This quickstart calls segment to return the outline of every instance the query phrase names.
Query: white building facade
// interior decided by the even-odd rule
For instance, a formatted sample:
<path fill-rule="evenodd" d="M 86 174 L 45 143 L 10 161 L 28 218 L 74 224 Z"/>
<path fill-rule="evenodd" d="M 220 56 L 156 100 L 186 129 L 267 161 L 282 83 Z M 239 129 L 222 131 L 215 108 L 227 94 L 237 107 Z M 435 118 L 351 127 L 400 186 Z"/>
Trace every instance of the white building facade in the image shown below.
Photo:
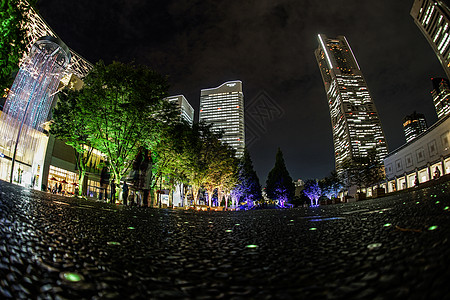
<path fill-rule="evenodd" d="M 410 142 L 395 150 L 386 157 L 384 161 L 387 181 L 387 192 L 391 192 L 408 188 L 415 186 L 416 176 L 419 184 L 434 179 L 437 169 L 440 176 L 450 173 L 450 116 L 446 116 L 438 121 L 426 131 Z"/>
<path fill-rule="evenodd" d="M 179 110 L 181 119 L 184 120 L 192 127 L 194 120 L 194 109 L 185 97 L 184 95 L 175 95 L 177 96 L 172 96 L 165 98 L 168 102 L 173 103 L 176 105 Z"/>
<path fill-rule="evenodd" d="M 223 136 L 221 141 L 236 149 L 236 157 L 242 157 L 245 146 L 244 107 L 244 98 L 242 88 L 242 82 L 237 80 L 238 81 L 228 81 L 215 88 L 201 89 L 200 103 L 199 122 L 203 121 L 208 124 L 212 124 L 212 129 L 216 131 L 223 131 Z"/>

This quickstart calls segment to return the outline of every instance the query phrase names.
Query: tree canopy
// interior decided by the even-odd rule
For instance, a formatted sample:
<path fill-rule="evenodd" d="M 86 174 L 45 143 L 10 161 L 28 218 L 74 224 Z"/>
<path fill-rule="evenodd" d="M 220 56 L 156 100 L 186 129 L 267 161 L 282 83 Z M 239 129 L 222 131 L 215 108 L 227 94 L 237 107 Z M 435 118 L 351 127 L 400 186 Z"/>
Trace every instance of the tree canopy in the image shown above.
<path fill-rule="evenodd" d="M 163 127 L 167 126 L 176 119 L 176 113 L 172 105 L 163 99 L 167 96 L 168 84 L 166 78 L 145 66 L 115 62 L 106 66 L 101 60 L 84 79 L 85 86 L 80 94 L 86 111 L 85 118 L 89 120 L 88 124 L 89 130 L 96 134 L 89 136 L 91 145 L 108 156 L 112 174 L 117 182 L 128 172 L 132 163 L 138 152 L 140 147 L 144 147 L 148 149 L 155 147 Z"/>
<path fill-rule="evenodd" d="M 259 201 L 262 197 L 261 192 L 261 186 L 257 175 L 255 170 L 254 170 L 252 161 L 249 153 L 246 147 L 244 153 L 242 157 L 239 162 L 238 169 L 237 180 L 237 184 L 233 192 L 233 193 L 239 202 L 246 202 L 248 207 L 252 207 L 255 201 Z"/>
<path fill-rule="evenodd" d="M 270 199 L 279 201 L 279 205 L 283 207 L 286 202 L 292 201 L 295 191 L 295 187 L 292 179 L 285 165 L 283 155 L 279 147 L 276 155 L 276 159 L 274 168 L 269 172 L 268 177 L 266 183 L 266 191 L 267 195 Z"/>
<path fill-rule="evenodd" d="M 30 4 L 24 1 L 0 0 L 0 20 L 1 24 L 0 29 L 0 96 L 3 96 L 3 91 L 10 88 L 14 79 L 14 74 L 19 68 L 19 63 L 23 56 L 29 42 L 27 35 L 27 29 L 26 25 L 28 21 L 27 12 L 36 1 L 29 1 Z"/>

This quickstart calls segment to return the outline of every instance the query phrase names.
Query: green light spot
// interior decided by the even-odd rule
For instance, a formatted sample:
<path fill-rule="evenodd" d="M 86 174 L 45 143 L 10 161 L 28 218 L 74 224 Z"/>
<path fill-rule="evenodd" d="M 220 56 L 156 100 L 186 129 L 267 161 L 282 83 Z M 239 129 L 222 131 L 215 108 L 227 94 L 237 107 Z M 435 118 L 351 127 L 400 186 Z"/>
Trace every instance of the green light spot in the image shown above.
<path fill-rule="evenodd" d="M 403 205 L 407 204 L 405 203 L 407 202 L 403 202 Z"/>
<path fill-rule="evenodd" d="M 129 227 L 126 229 L 132 230 L 136 229 L 135 228 L 130 226 L 131 227 Z"/>
<path fill-rule="evenodd" d="M 228 232 L 232 232 L 232 230 L 225 230 L 225 232 L 230 233 Z"/>
<path fill-rule="evenodd" d="M 384 211 L 379 211 L 380 214 L 384 213 L 382 212 Z"/>
<path fill-rule="evenodd" d="M 314 231 L 318 229 L 313 227 L 308 229 L 311 231 Z"/>
<path fill-rule="evenodd" d="M 184 222 L 184 224 L 188 224 L 190 222 Z"/>
<path fill-rule="evenodd" d="M 290 222 L 294 222 L 294 220 L 290 220 Z"/>
<path fill-rule="evenodd" d="M 433 225 L 435 226 L 431 226 L 427 229 L 431 231 L 432 231 L 437 229 L 439 227 L 437 226 Z"/>
<path fill-rule="evenodd" d="M 444 210 L 449 210 L 449 206 L 445 206 L 447 207 L 444 207 Z"/>
<path fill-rule="evenodd" d="M 78 282 L 82 280 L 82 276 L 78 274 L 75 273 L 65 272 L 63 273 L 62 274 L 62 278 L 65 280 L 72 282 Z"/>
<path fill-rule="evenodd" d="M 106 243 L 109 245 L 122 245 L 118 242 L 111 241 Z"/>
<path fill-rule="evenodd" d="M 436 201 L 435 204 L 439 204 L 440 202 L 441 201 Z"/>
<path fill-rule="evenodd" d="M 416 204 L 419 204 L 421 202 L 417 201 Z"/>
<path fill-rule="evenodd" d="M 210 221 L 207 223 L 211 224 L 214 223 Z"/>
<path fill-rule="evenodd" d="M 240 226 L 240 224 L 238 223 L 236 224 L 234 225 L 236 226 Z"/>
<path fill-rule="evenodd" d="M 383 245 L 380 243 L 372 243 L 374 244 L 370 244 L 366 247 L 371 250 L 374 249 L 381 247 Z"/>
<path fill-rule="evenodd" d="M 259 247 L 258 245 L 250 244 L 251 245 L 246 245 L 246 248 L 255 249 Z"/>
<path fill-rule="evenodd" d="M 387 223 L 383 225 L 385 226 L 383 227 L 389 227 L 393 225 L 389 223 Z"/>

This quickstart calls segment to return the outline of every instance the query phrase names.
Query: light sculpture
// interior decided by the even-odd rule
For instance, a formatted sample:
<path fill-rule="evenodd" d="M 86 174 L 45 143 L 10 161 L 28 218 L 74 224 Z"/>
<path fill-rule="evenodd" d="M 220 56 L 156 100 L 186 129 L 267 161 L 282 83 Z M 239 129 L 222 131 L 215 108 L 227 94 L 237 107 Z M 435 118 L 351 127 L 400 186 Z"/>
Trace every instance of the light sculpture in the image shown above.
<path fill-rule="evenodd" d="M 49 36 L 38 38 L 34 44 L 28 57 L 24 60 L 16 77 L 7 98 L 1 118 L 0 138 L 7 143 L 12 162 L 11 167 L 10 182 L 12 182 L 15 162 L 17 154 L 20 154 L 22 162 L 30 164 L 32 163 L 33 152 L 36 148 L 37 140 L 36 133 L 43 131 L 42 124 L 46 122 L 55 95 L 64 72 L 70 61 L 71 55 L 67 46 L 59 39 Z"/>

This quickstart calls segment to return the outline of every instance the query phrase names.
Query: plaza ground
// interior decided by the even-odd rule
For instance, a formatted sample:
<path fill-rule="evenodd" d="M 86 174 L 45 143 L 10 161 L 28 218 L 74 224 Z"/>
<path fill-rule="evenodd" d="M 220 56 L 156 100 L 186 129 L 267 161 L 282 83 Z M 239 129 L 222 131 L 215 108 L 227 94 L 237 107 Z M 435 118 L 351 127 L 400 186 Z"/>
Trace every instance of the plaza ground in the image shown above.
<path fill-rule="evenodd" d="M 39 298 L 102 299 L 106 298 L 155 299 L 191 298 L 206 299 L 450 299 L 450 244 L 450 191 L 448 182 L 433 186 L 372 200 L 311 208 L 300 208 L 285 210 L 223 211 L 189 211 L 145 208 L 132 208 L 32 191 L 0 181 L 0 294 L 2 298 Z"/>

